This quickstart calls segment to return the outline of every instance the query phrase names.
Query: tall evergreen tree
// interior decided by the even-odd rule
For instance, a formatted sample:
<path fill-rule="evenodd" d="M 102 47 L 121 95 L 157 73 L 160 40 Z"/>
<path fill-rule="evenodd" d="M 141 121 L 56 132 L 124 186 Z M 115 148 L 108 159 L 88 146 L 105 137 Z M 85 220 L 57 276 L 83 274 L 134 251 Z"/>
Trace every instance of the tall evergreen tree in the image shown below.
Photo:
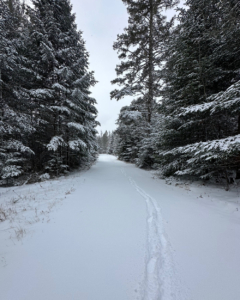
<path fill-rule="evenodd" d="M 127 95 L 138 96 L 138 109 L 132 107 L 136 105 L 136 101 L 132 102 L 128 109 L 126 106 L 121 112 L 118 120 L 119 124 L 117 131 L 121 141 L 119 145 L 119 157 L 124 160 L 136 161 L 141 166 L 149 166 L 153 163 L 151 147 L 147 146 L 149 136 L 151 135 L 157 102 L 160 98 L 161 94 L 162 80 L 162 73 L 165 59 L 165 43 L 169 36 L 170 30 L 173 24 L 173 20 L 167 23 L 166 18 L 163 14 L 164 10 L 175 5 L 177 1 L 171 0 L 143 0 L 145 1 L 122 0 L 126 4 L 129 15 L 129 24 L 124 33 L 118 36 L 117 40 L 114 44 L 114 49 L 117 50 L 119 57 L 122 61 L 116 68 L 117 77 L 111 84 L 117 84 L 123 88 L 111 91 L 111 97 L 118 100 Z M 141 124 L 137 129 L 136 121 L 131 120 L 129 124 L 123 117 L 124 114 L 132 109 L 142 115 Z M 144 155 L 140 155 L 139 148 L 144 147 Z"/>
<path fill-rule="evenodd" d="M 88 56 L 81 32 L 78 32 L 75 22 L 75 17 L 71 11 L 70 1 L 51 0 L 47 1 L 39 0 L 33 1 L 34 7 L 27 7 L 18 0 L 0 1 L 0 140 L 0 175 L 2 179 L 17 177 L 25 172 L 49 172 L 53 174 L 58 174 L 93 160 L 97 154 L 96 129 L 97 124 L 96 119 L 97 111 L 95 107 L 96 101 L 90 95 L 90 88 L 96 83 L 93 73 L 88 71 Z"/>
<path fill-rule="evenodd" d="M 103 135 L 102 131 L 99 137 L 98 135 L 98 143 L 99 153 L 103 154 L 107 154 L 108 153 L 109 145 L 111 140 L 111 136 L 110 131 L 108 134 L 108 131 L 105 131 Z"/>
<path fill-rule="evenodd" d="M 119 159 L 126 161 L 133 162 L 137 162 L 139 154 L 139 150 L 142 145 L 142 140 L 143 142 L 145 136 L 145 132 L 150 129 L 150 125 L 147 121 L 146 111 L 144 108 L 144 103 L 142 98 L 139 98 L 131 102 L 130 106 L 124 106 L 121 110 L 117 121 L 118 127 L 116 131 L 118 138 L 118 155 Z"/>
<path fill-rule="evenodd" d="M 108 151 L 109 141 L 109 136 L 108 131 L 105 131 L 105 132 L 102 137 L 102 151 L 103 153 L 107 153 L 108 152 L 107 149 Z"/>
<path fill-rule="evenodd" d="M 109 134 L 109 139 L 107 151 L 108 154 L 113 154 L 114 148 L 114 134 L 113 132 Z"/>
<path fill-rule="evenodd" d="M 22 52 L 24 40 L 27 33 L 25 27 L 27 21 L 24 17 L 23 11 L 23 7 L 18 0 L 13 1 L 0 1 L 0 32 L 1 36 L 0 43 L 0 174 L 3 179 L 10 179 L 20 175 L 30 167 L 26 160 L 34 153 L 27 145 L 27 140 L 26 136 L 34 131 L 31 120 L 31 114 L 29 110 L 29 104 L 25 95 L 25 91 L 23 87 L 23 75 L 26 75 L 27 70 L 23 68 L 23 59 Z"/>
<path fill-rule="evenodd" d="M 205 152 L 211 148 L 211 141 L 216 145 L 215 140 L 221 139 L 227 143 L 226 138 L 236 134 L 238 119 L 235 112 L 229 107 L 228 111 L 219 109 L 211 109 L 213 103 L 222 108 L 227 106 L 221 93 L 239 78 L 239 51 L 237 45 L 240 37 L 239 26 L 239 7 L 236 1 L 219 1 L 215 0 L 207 1 L 187 0 L 187 9 L 182 9 L 179 18 L 180 23 L 173 34 L 169 48 L 165 81 L 166 85 L 161 112 L 164 116 L 164 122 L 161 132 L 161 141 L 158 142 L 161 165 L 164 169 L 165 174 L 206 174 L 213 170 L 217 171 L 222 170 L 221 159 L 216 163 L 211 153 L 203 155 L 203 151 L 197 151 L 198 148 L 204 146 Z M 195 151 L 202 156 L 203 161 L 196 158 Z M 196 166 L 190 169 L 190 164 Z M 234 32 L 235 39 L 230 32 Z"/>
<path fill-rule="evenodd" d="M 172 22 L 167 23 L 166 18 L 162 13 L 163 10 L 174 5 L 174 0 L 123 0 L 123 3 L 126 4 L 129 15 L 128 26 L 123 34 L 119 35 L 113 49 L 117 50 L 119 57 L 122 61 L 116 68 L 117 77 L 111 84 L 117 84 L 124 87 L 121 89 L 116 89 L 111 92 L 111 97 L 118 100 L 127 95 L 139 95 L 144 99 L 145 107 L 147 114 L 147 121 L 150 123 L 156 99 L 161 95 L 159 94 L 161 81 L 160 70 L 164 60 L 163 52 L 164 42 Z"/>
<path fill-rule="evenodd" d="M 76 30 L 75 17 L 71 12 L 72 8 L 69 1 L 45 1 L 38 0 L 34 1 L 35 11 L 30 15 L 34 23 L 32 34 L 36 37 L 35 46 L 39 45 L 39 70 L 41 74 L 41 80 L 40 85 L 45 87 L 32 91 L 37 98 L 39 103 L 44 102 L 39 107 L 40 111 L 38 113 L 44 122 L 43 131 L 48 134 L 39 138 L 40 148 L 44 148 L 45 153 L 44 158 L 40 163 L 45 165 L 46 170 L 54 171 L 58 173 L 70 167 L 78 165 L 94 156 L 97 150 L 96 137 L 96 117 L 97 111 L 95 107 L 96 100 L 91 98 L 89 88 L 96 83 L 92 72 L 88 72 L 88 53 L 86 52 L 85 45 L 80 32 Z"/>

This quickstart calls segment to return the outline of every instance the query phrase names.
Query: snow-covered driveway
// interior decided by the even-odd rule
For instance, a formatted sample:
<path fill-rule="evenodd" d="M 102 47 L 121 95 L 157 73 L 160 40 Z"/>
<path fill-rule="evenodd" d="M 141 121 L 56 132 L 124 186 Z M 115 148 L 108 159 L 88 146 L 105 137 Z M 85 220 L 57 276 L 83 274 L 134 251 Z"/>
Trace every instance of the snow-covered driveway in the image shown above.
<path fill-rule="evenodd" d="M 198 199 L 203 187 L 187 191 L 178 187 L 166 185 L 164 181 L 154 178 L 151 172 L 138 169 L 132 165 L 117 161 L 115 157 L 107 155 L 101 155 L 98 161 L 89 171 L 50 182 L 11 189 L 0 189 L 0 204 L 15 193 L 22 196 L 16 204 L 27 216 L 12 219 L 16 236 L 9 236 L 10 221 L 0 222 L 0 260 L 0 300 L 7 300 L 191 300 L 238 300 L 240 293 L 240 229 L 239 204 L 224 201 L 224 197 L 234 194 L 209 190 Z M 24 194 L 33 195 L 37 194 L 28 212 Z M 43 209 L 42 205 L 43 199 L 48 205 L 49 211 Z M 35 213 L 33 222 L 27 214 Z M 54 205 L 48 201 L 55 200 Z M 219 196 L 221 201 L 215 201 Z"/>

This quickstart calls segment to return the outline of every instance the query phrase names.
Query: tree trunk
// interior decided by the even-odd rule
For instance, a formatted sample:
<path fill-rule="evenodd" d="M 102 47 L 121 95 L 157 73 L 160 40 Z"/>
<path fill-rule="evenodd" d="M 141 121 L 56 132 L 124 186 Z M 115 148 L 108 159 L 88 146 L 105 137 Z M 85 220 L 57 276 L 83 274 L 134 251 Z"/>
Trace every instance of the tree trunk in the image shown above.
<path fill-rule="evenodd" d="M 226 186 L 225 190 L 228 191 L 229 191 L 229 180 L 227 170 L 226 169 L 224 170 L 226 182 Z"/>
<path fill-rule="evenodd" d="M 8 3 L 9 9 L 12 14 L 14 11 L 13 1 L 11 0 L 9 0 Z"/>
<path fill-rule="evenodd" d="M 153 0 L 150 0 L 150 10 L 149 29 L 149 86 L 147 103 L 148 117 L 148 121 L 150 124 L 152 115 L 153 97 L 153 74 L 154 70 L 153 61 L 153 17 L 154 13 Z"/>
<path fill-rule="evenodd" d="M 2 100 L 3 95 L 2 90 L 2 80 L 1 82 L 2 77 L 1 68 L 0 71 L 0 103 Z"/>
<path fill-rule="evenodd" d="M 238 134 L 240 134 L 240 113 L 238 116 Z"/>
<path fill-rule="evenodd" d="M 4 115 L 3 102 L 3 97 L 2 84 L 2 80 L 1 82 L 2 76 L 2 72 L 0 67 L 0 120 L 2 120 Z M 0 136 L 0 143 L 3 144 L 3 133 L 1 133 Z"/>
<path fill-rule="evenodd" d="M 4 115 L 3 102 L 3 89 L 2 80 L 1 82 L 2 78 L 2 72 L 0 68 L 0 118 L 1 120 Z"/>

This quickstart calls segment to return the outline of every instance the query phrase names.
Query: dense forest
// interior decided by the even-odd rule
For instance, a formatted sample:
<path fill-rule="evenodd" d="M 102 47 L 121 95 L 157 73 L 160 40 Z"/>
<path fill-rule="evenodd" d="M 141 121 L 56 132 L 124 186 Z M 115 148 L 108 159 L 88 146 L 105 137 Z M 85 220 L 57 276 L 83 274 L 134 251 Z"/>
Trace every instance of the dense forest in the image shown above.
<path fill-rule="evenodd" d="M 103 134 L 102 132 L 97 136 L 98 148 L 99 154 L 111 154 L 116 155 L 117 153 L 117 147 L 118 143 L 117 136 L 114 132 L 110 132 L 106 131 Z"/>
<path fill-rule="evenodd" d="M 96 101 L 90 94 L 90 88 L 96 84 L 93 72 L 89 72 L 88 61 L 88 55 L 82 35 L 77 29 L 71 5 L 69 0 L 33 0 L 31 6 L 27 6 L 21 0 L 0 0 L 0 7 L 0 148 L 0 170 L 1 184 L 12 184 L 16 178 L 26 181 L 31 180 L 31 174 L 47 178 L 51 176 L 67 173 L 71 169 L 91 163 L 96 158 L 97 150 L 96 128 L 98 124 L 96 120 L 97 111 L 95 107 Z"/>
<path fill-rule="evenodd" d="M 225 178 L 228 182 L 233 181 L 240 176 L 240 26 L 240 2 L 236 0 L 187 0 L 182 8 L 178 8 L 176 1 L 170 0 L 122 0 L 126 6 L 129 15 L 128 26 L 117 38 L 114 47 L 121 62 L 116 68 L 117 77 L 111 83 L 119 87 L 111 92 L 111 98 L 118 100 L 126 96 L 133 96 L 134 100 L 129 105 L 122 108 L 117 122 L 118 126 L 114 134 L 117 141 L 114 152 L 122 160 L 136 163 L 140 167 L 155 168 L 161 170 L 163 176 L 188 176 L 207 179 L 211 177 Z M 168 8 L 176 9 L 176 15 L 170 21 L 165 17 Z"/>
<path fill-rule="evenodd" d="M 91 95 L 90 90 L 96 83 L 93 72 L 89 71 L 88 55 L 82 35 L 77 29 L 70 0 L 33 0 L 31 7 L 19 0 L 1 0 L 0 5 L 0 175 L 2 185 L 12 184 L 16 178 L 22 182 L 29 182 L 37 178 L 53 176 L 66 173 L 73 168 L 86 165 L 94 161 L 99 153 L 107 153 L 117 155 L 120 160 L 135 163 L 138 167 L 160 169 L 163 176 L 186 176 L 208 178 L 225 178 L 228 183 L 240 177 L 240 15 L 240 5 L 238 0 L 186 0 L 184 6 L 180 8 L 176 0 L 122 0 L 126 6 L 129 16 L 128 24 L 123 33 L 118 35 L 113 47 L 117 51 L 120 63 L 116 68 L 116 77 L 111 83 L 117 87 L 111 92 L 111 98 L 118 100 L 126 96 L 133 96 L 132 102 L 121 109 L 117 122 L 117 129 L 112 133 L 106 132 L 97 137 L 96 101 Z M 175 9 L 176 13 L 172 19 L 167 19 L 166 14 L 167 9 Z"/>

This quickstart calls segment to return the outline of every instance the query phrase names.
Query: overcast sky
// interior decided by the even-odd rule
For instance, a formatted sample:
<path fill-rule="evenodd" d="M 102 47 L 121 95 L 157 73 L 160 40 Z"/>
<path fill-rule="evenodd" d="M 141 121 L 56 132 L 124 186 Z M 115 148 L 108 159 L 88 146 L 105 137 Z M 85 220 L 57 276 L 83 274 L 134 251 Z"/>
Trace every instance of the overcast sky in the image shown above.
<path fill-rule="evenodd" d="M 125 7 L 121 0 L 72 0 L 73 10 L 76 14 L 76 20 L 78 27 L 83 33 L 83 37 L 86 42 L 86 47 L 90 55 L 90 69 L 94 71 L 96 79 L 98 83 L 92 90 L 92 96 L 98 101 L 97 108 L 99 112 L 98 116 L 98 120 L 101 124 L 101 128 L 98 128 L 99 131 L 113 131 L 116 127 L 115 123 L 121 107 L 130 103 L 130 99 L 125 99 L 118 101 L 114 100 L 110 100 L 110 91 L 115 87 L 109 82 L 115 78 L 115 68 L 119 61 L 117 57 L 117 53 L 113 50 L 112 46 L 118 34 L 122 33 L 125 26 L 127 26 L 128 15 Z"/>

